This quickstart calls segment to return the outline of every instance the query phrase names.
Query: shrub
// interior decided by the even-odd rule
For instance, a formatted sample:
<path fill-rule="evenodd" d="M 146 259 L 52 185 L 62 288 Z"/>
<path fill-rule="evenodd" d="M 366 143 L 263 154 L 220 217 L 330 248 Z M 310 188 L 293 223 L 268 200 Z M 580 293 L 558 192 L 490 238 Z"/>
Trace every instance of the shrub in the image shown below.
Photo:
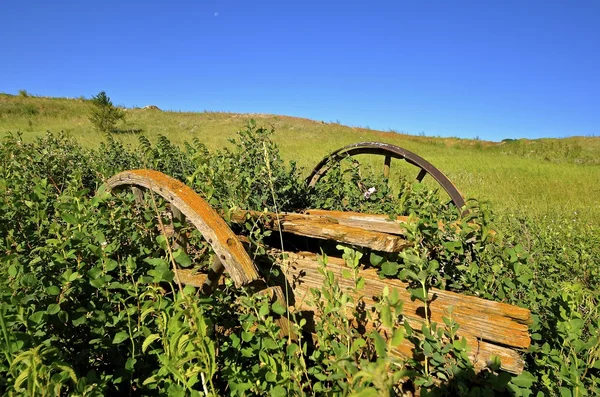
<path fill-rule="evenodd" d="M 380 179 L 352 168 L 343 176 L 343 167 L 333 168 L 309 196 L 297 169 L 284 163 L 269 138 L 272 131 L 249 124 L 227 150 L 210 153 L 198 140 L 180 149 L 162 136 L 155 145 L 141 137 L 138 149 L 131 149 L 112 138 L 95 151 L 83 149 L 74 140 L 49 134 L 33 143 L 24 143 L 18 135 L 7 135 L 0 143 L 0 395 L 255 395 L 393 395 L 420 389 L 421 395 L 596 395 L 600 393 L 600 310 L 600 233 L 597 226 L 586 225 L 578 219 L 533 218 L 518 214 L 495 217 L 486 206 L 469 200 L 470 215 L 462 219 L 460 228 L 439 228 L 438 221 L 453 222 L 460 216 L 421 184 L 404 181 L 400 194 L 387 190 Z M 217 208 L 273 209 L 290 210 L 306 206 L 419 217 L 405 237 L 416 243 L 412 249 L 385 257 L 365 252 L 364 257 L 383 277 L 400 278 L 412 284 L 413 299 L 423 300 L 430 288 L 448 289 L 530 308 L 534 315 L 531 349 L 523 354 L 527 371 L 516 377 L 499 371 L 496 364 L 476 375 L 450 314 L 442 325 L 427 319 L 421 329 L 413 329 L 402 321 L 402 304 L 391 290 L 380 297 L 373 319 L 393 330 L 395 336 L 386 344 L 378 332 L 361 332 L 348 321 L 359 316 L 343 304 L 350 298 L 327 268 L 327 255 L 322 255 L 324 285 L 306 298 L 318 301 L 314 338 L 282 339 L 272 314 L 286 311 L 261 296 L 233 288 L 230 283 L 210 297 L 200 297 L 190 285 L 181 292 L 174 284 L 166 243 L 154 220 L 168 208 L 159 198 L 154 206 L 138 206 L 132 193 L 110 194 L 101 186 L 104 180 L 122 169 L 151 167 L 184 181 Z M 172 257 L 182 266 L 207 267 L 211 255 L 199 234 L 191 232 L 190 245 L 198 248 L 190 258 L 178 252 Z M 358 268 L 363 253 L 340 245 L 329 253 L 344 258 L 349 272 L 340 276 L 355 280 L 355 292 L 363 288 Z M 256 249 L 268 232 L 248 223 L 245 230 L 258 261 L 270 260 L 265 250 Z M 388 353 L 404 338 L 413 342 L 417 356 L 428 356 L 424 361 L 399 359 Z M 378 188 L 367 198 L 356 183 Z M 291 323 L 297 336 L 305 319 L 297 319 Z"/>
<path fill-rule="evenodd" d="M 109 133 L 113 131 L 118 121 L 124 121 L 125 117 L 125 113 L 120 109 L 115 107 L 110 99 L 104 91 L 102 91 L 97 95 L 92 97 L 91 101 L 93 105 L 92 113 L 89 120 L 92 122 L 96 129 L 102 132 Z"/>

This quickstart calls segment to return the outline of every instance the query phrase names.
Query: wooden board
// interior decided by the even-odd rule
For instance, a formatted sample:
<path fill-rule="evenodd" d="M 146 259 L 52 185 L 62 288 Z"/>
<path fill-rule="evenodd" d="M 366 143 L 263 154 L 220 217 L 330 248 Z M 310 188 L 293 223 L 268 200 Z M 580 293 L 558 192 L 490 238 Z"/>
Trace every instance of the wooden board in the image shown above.
<path fill-rule="evenodd" d="M 387 215 L 379 214 L 368 214 L 349 211 L 339 211 L 323 210 L 307 209 L 302 214 L 313 216 L 327 217 L 341 225 L 351 226 L 373 231 L 388 233 L 396 235 L 405 236 L 407 224 L 412 221 L 406 216 L 397 216 L 392 219 Z M 448 225 L 459 233 L 461 226 L 460 221 L 455 221 Z M 468 226 L 477 229 L 481 227 L 473 222 L 467 222 Z M 443 231 L 446 225 L 440 221 L 437 226 Z M 495 236 L 496 232 L 493 230 L 488 230 L 490 236 Z"/>
<path fill-rule="evenodd" d="M 449 316 L 449 308 L 452 308 L 452 318 L 460 325 L 458 336 L 466 338 L 470 350 L 469 354 L 478 372 L 486 367 L 495 355 L 501 359 L 501 368 L 507 372 L 518 373 L 523 371 L 524 363 L 518 350 L 526 350 L 530 344 L 528 328 L 532 321 L 530 311 L 524 308 L 448 291 L 433 289 L 430 293 L 430 316 L 432 321 L 442 325 L 444 316 Z M 318 271 L 320 266 L 315 253 L 286 253 L 289 260 L 279 263 L 291 289 L 290 311 L 314 311 L 314 304 L 311 292 L 312 288 L 322 289 L 324 278 Z M 419 330 L 424 319 L 424 305 L 418 301 L 412 301 L 407 290 L 407 284 L 398 280 L 380 278 L 375 269 L 361 269 L 360 276 L 365 277 L 365 288 L 352 296 L 356 303 L 361 298 L 367 311 L 376 304 L 376 298 L 381 295 L 385 286 L 391 289 L 397 289 L 403 303 L 403 317 L 414 329 Z M 344 290 L 350 290 L 354 282 L 343 278 L 342 271 L 347 268 L 343 260 L 339 258 L 329 257 L 327 268 L 335 274 L 338 285 Z M 182 283 L 201 287 L 206 279 L 206 274 L 196 273 L 187 269 L 177 269 Z M 406 341 L 395 350 L 400 356 L 407 357 L 412 356 L 414 347 L 410 342 Z M 367 324 L 367 330 L 372 329 L 373 324 Z M 272 253 L 278 254 L 274 249 Z"/>
<path fill-rule="evenodd" d="M 531 314 L 528 309 L 447 291 L 435 289 L 429 292 L 431 320 L 443 325 L 442 317 L 450 315 L 448 309 L 452 308 L 452 318 L 461 325 L 457 335 L 466 337 L 470 350 L 470 355 L 477 369 L 481 370 L 496 356 L 501 358 L 503 370 L 514 373 L 521 373 L 525 364 L 516 349 L 526 350 L 530 344 L 528 326 L 531 322 Z M 314 253 L 288 254 L 289 259 L 280 265 L 293 291 L 295 310 L 314 310 L 310 290 L 323 287 L 324 278 L 318 271 L 320 266 Z M 375 306 L 375 298 L 381 295 L 385 286 L 397 289 L 404 304 L 403 316 L 414 329 L 420 329 L 424 318 L 424 307 L 422 302 L 411 300 L 406 284 L 398 280 L 381 279 L 375 269 L 361 269 L 360 275 L 366 280 L 364 289 L 353 295 L 355 302 L 362 297 L 367 309 Z M 346 267 L 342 259 L 329 257 L 327 268 L 335 273 L 337 282 L 342 289 L 350 290 L 354 281 L 342 278 L 342 272 Z M 397 351 L 402 355 L 410 355 L 413 347 L 407 340 Z"/>
<path fill-rule="evenodd" d="M 347 211 L 341 211 L 319 210 L 310 209 L 302 212 L 307 215 L 328 217 L 333 220 L 337 221 L 341 225 L 356 227 L 368 230 L 393 234 L 400 235 L 406 235 L 406 230 L 405 225 L 410 219 L 405 216 L 398 216 L 394 220 L 390 219 L 388 215 L 369 214 Z"/>
<path fill-rule="evenodd" d="M 390 252 L 397 252 L 411 245 L 408 241 L 398 236 L 353 226 L 347 226 L 328 216 L 319 216 L 303 214 L 287 213 L 276 214 L 253 211 L 238 210 L 232 213 L 231 220 L 238 223 L 245 222 L 248 216 L 262 223 L 266 228 L 294 234 L 314 238 L 332 240 L 362 247 L 367 247 L 377 251 Z"/>

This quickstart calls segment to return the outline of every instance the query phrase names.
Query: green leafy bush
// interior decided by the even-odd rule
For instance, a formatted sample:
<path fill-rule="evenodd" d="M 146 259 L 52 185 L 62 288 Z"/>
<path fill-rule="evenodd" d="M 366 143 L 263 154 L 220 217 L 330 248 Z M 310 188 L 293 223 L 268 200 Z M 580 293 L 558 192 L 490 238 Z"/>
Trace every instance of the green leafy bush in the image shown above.
<path fill-rule="evenodd" d="M 403 181 L 397 194 L 380 178 L 361 171 L 353 164 L 332 169 L 313 191 L 308 191 L 296 166 L 284 163 L 270 137 L 273 131 L 251 124 L 234 139 L 231 149 L 211 153 L 198 141 L 178 147 L 162 136 L 154 145 L 143 136 L 138 147 L 131 149 L 110 136 L 98 150 L 87 150 L 62 135 L 49 134 L 28 145 L 17 135 L 6 135 L 0 145 L 0 394 L 6 395 L 292 395 L 395 395 L 420 390 L 421 395 L 592 395 L 600 393 L 599 292 L 600 234 L 597 227 L 562 216 L 534 219 L 521 214 L 494 215 L 485 203 L 469 200 L 469 215 L 463 217 L 434 192 L 419 184 Z M 344 257 L 357 292 L 363 288 L 358 266 L 367 259 L 384 276 L 408 281 L 413 297 L 427 305 L 426 294 L 433 286 L 527 307 L 534 313 L 531 350 L 523 353 L 527 370 L 517 377 L 499 371 L 498 362 L 476 375 L 451 315 L 440 325 L 427 318 L 420 330 L 413 329 L 402 320 L 402 304 L 393 291 L 386 291 L 369 319 L 390 329 L 393 336 L 386 342 L 378 330 L 364 332 L 358 323 L 366 314 L 345 305 L 351 298 L 348 291 L 342 291 L 327 266 L 327 255 L 322 255 L 324 286 L 311 292 L 320 318 L 312 340 L 300 332 L 306 319 L 290 317 L 296 339 L 282 338 L 275 319 L 286 311 L 263 296 L 234 288 L 230 282 L 210 297 L 203 297 L 191 286 L 180 291 L 173 280 L 172 259 L 187 267 L 207 267 L 211 254 L 201 236 L 191 230 L 190 243 L 197 251 L 169 256 L 167 242 L 156 222 L 168 209 L 160 199 L 137 206 L 132 193 L 114 194 L 104 191 L 104 180 L 122 170 L 143 167 L 160 170 L 190 185 L 216 208 L 226 211 L 232 208 L 292 210 L 311 207 L 413 216 L 407 235 L 415 246 L 397 255 L 384 256 L 343 246 L 327 248 L 327 254 Z M 256 258 L 271 263 L 262 241 L 269 234 L 251 221 L 238 232 L 248 234 Z M 390 352 L 405 339 L 411 340 L 425 360 L 401 360 Z M 375 187 L 375 194 L 366 196 L 360 186 Z"/>

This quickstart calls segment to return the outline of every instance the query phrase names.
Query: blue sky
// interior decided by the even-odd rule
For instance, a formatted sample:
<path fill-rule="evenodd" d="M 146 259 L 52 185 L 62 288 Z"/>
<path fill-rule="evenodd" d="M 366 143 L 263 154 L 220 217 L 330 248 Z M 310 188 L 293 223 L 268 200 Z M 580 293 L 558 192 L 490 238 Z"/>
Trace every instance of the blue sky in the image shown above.
<path fill-rule="evenodd" d="M 0 3 L 0 92 L 16 93 L 22 88 L 35 95 L 89 97 L 104 89 L 115 103 L 131 106 L 156 105 L 163 109 L 200 111 L 206 110 L 284 114 L 385 130 L 394 129 L 413 134 L 471 137 L 486 139 L 556 137 L 576 135 L 600 135 L 600 0 L 587 1 L 351 1 L 241 1 L 227 0 L 195 1 L 7 1 Z"/>

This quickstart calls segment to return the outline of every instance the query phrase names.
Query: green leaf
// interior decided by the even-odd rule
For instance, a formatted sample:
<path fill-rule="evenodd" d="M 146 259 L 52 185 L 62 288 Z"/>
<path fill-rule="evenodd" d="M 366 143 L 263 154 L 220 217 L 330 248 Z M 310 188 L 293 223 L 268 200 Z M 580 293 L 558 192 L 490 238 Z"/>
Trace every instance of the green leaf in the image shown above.
<path fill-rule="evenodd" d="M 173 253 L 173 257 L 175 260 L 177 264 L 184 268 L 190 267 L 192 264 L 192 262 L 188 255 L 187 255 L 183 249 L 178 249 Z"/>
<path fill-rule="evenodd" d="M 352 394 L 353 397 L 377 397 L 382 395 L 378 390 L 373 387 L 368 387 L 364 389 Z"/>
<path fill-rule="evenodd" d="M 104 277 L 100 277 L 100 278 L 93 280 L 90 281 L 89 284 L 98 289 L 101 289 L 106 283 L 106 281 Z"/>
<path fill-rule="evenodd" d="M 423 352 L 425 356 L 430 357 L 433 355 L 433 347 L 428 341 L 424 341 L 423 344 Z"/>
<path fill-rule="evenodd" d="M 68 280 L 69 282 L 73 282 L 74 281 L 80 277 L 80 274 L 77 272 L 75 272 L 70 275 Z"/>
<path fill-rule="evenodd" d="M 386 262 L 382 264 L 381 269 L 383 274 L 387 276 L 394 276 L 398 273 L 399 267 L 398 263 L 394 262 Z"/>
<path fill-rule="evenodd" d="M 572 397 L 572 393 L 570 389 L 566 387 L 560 387 L 560 393 L 561 397 Z"/>
<path fill-rule="evenodd" d="M 259 315 L 262 317 L 266 317 L 269 313 L 269 307 L 265 304 L 263 304 L 259 309 Z"/>
<path fill-rule="evenodd" d="M 59 312 L 61 309 L 59 304 L 50 304 L 47 309 L 47 313 L 51 315 L 53 315 Z"/>
<path fill-rule="evenodd" d="M 93 267 L 87 273 L 90 278 L 95 279 L 101 276 L 103 272 L 103 269 L 99 267 Z"/>
<path fill-rule="evenodd" d="M 386 301 L 381 307 L 380 312 L 380 317 L 381 321 L 384 326 L 389 328 L 392 327 L 392 317 L 390 308 Z"/>
<path fill-rule="evenodd" d="M 86 314 L 81 314 L 80 316 L 72 320 L 72 324 L 75 326 L 77 326 L 81 325 L 85 323 L 87 319 Z"/>
<path fill-rule="evenodd" d="M 537 378 L 527 371 L 523 371 L 521 374 L 516 377 L 512 379 L 512 383 L 517 386 L 524 388 L 530 388 L 533 384 L 533 383 L 537 381 Z"/>
<path fill-rule="evenodd" d="M 366 341 L 362 338 L 358 338 L 353 341 L 350 349 L 350 353 L 353 354 L 354 354 L 366 345 Z"/>
<path fill-rule="evenodd" d="M 145 353 L 150 344 L 159 339 L 160 339 L 160 336 L 157 334 L 149 334 L 144 340 L 142 344 L 142 352 Z"/>
<path fill-rule="evenodd" d="M 459 340 L 455 340 L 452 342 L 453 346 L 456 350 L 461 351 L 465 350 L 467 345 L 466 340 L 467 339 L 463 338 Z M 492 363 L 495 363 L 495 360 L 499 359 L 498 356 L 493 356 L 492 361 Z"/>
<path fill-rule="evenodd" d="M 398 347 L 404 340 L 405 331 L 404 328 L 396 328 L 398 329 L 394 329 L 391 340 L 391 345 L 394 347 Z"/>
<path fill-rule="evenodd" d="M 29 317 L 29 320 L 35 324 L 39 324 L 43 319 L 45 312 L 43 311 L 38 311 L 34 313 Z"/>
<path fill-rule="evenodd" d="M 78 219 L 73 215 L 68 213 L 62 213 L 61 216 L 64 221 L 69 224 L 75 224 L 75 225 L 79 223 Z"/>
<path fill-rule="evenodd" d="M 411 295 L 411 299 L 414 301 L 416 299 L 420 300 L 421 301 L 425 301 L 425 297 L 424 292 L 422 288 L 409 288 L 408 290 Z"/>
<path fill-rule="evenodd" d="M 153 266 L 159 267 L 160 266 L 165 266 L 167 265 L 166 261 L 162 258 L 147 258 L 143 261 Z"/>
<path fill-rule="evenodd" d="M 248 342 L 252 340 L 253 336 L 253 334 L 251 332 L 243 331 L 241 335 L 244 342 Z"/>
<path fill-rule="evenodd" d="M 356 290 L 360 291 L 361 290 L 364 288 L 365 284 L 366 281 L 364 277 L 359 277 L 356 283 Z"/>
<path fill-rule="evenodd" d="M 115 335 L 113 340 L 112 343 L 115 344 L 119 344 L 123 342 L 129 338 L 128 332 L 122 331 Z"/>
<path fill-rule="evenodd" d="M 288 394 L 286 390 L 283 386 L 279 385 L 271 389 L 270 396 L 275 397 L 286 397 Z"/>
<path fill-rule="evenodd" d="M 384 257 L 372 252 L 370 255 L 370 262 L 372 266 L 379 267 L 385 260 L 385 258 Z"/>
<path fill-rule="evenodd" d="M 498 355 L 494 355 L 491 357 L 490 364 L 490 368 L 494 371 L 498 371 L 501 367 L 501 359 Z M 463 350 L 461 349 L 456 349 L 459 350 Z"/>
<path fill-rule="evenodd" d="M 50 286 L 46 289 L 49 295 L 56 296 L 60 294 L 61 290 L 58 286 L 56 286 L 52 285 L 54 286 Z"/>
<path fill-rule="evenodd" d="M 151 384 L 157 382 L 157 377 L 158 376 L 154 375 L 147 378 L 143 381 L 142 385 L 146 385 Z"/>
<path fill-rule="evenodd" d="M 98 244 L 102 244 L 106 242 L 106 238 L 102 231 L 95 231 L 93 234 L 95 239 Z"/>
<path fill-rule="evenodd" d="M 125 367 L 125 369 L 129 371 L 133 371 L 134 368 L 137 361 L 137 359 L 135 358 L 130 357 L 126 362 Z"/>
<path fill-rule="evenodd" d="M 117 268 L 118 266 L 118 262 L 112 259 L 107 259 L 105 264 L 105 268 L 107 272 L 111 271 Z"/>
<path fill-rule="evenodd" d="M 62 310 L 58 312 L 58 317 L 60 321 L 66 324 L 69 320 L 69 314 L 67 311 L 63 310 Z"/>
<path fill-rule="evenodd" d="M 296 343 L 292 343 L 288 345 L 286 349 L 287 355 L 291 357 L 292 356 L 300 349 L 298 345 Z"/>
<path fill-rule="evenodd" d="M 272 306 L 272 311 L 277 314 L 279 315 L 283 315 L 286 311 L 286 309 L 283 305 L 283 304 L 278 301 L 275 301 Z"/>
<path fill-rule="evenodd" d="M 190 285 L 186 285 L 183 290 L 184 294 L 187 295 L 192 295 L 196 293 L 196 288 Z"/>
<path fill-rule="evenodd" d="M 378 333 L 378 332 L 374 331 L 371 333 L 371 337 L 374 341 L 375 346 L 378 357 L 385 358 L 387 355 L 387 348 L 385 339 Z"/>

